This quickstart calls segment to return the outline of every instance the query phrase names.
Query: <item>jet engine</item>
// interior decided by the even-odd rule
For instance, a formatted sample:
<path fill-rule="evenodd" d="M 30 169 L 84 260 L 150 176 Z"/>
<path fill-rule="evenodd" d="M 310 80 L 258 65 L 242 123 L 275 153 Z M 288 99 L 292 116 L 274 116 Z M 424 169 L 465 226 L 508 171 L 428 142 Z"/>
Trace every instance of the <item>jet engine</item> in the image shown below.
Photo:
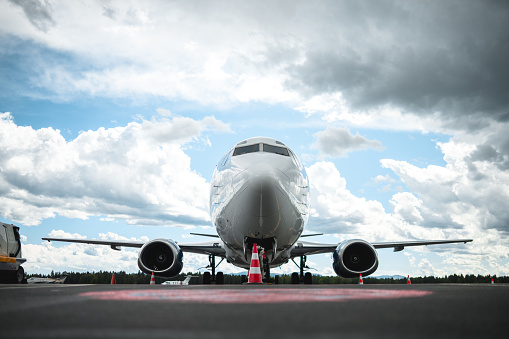
<path fill-rule="evenodd" d="M 171 240 L 165 239 L 155 239 L 144 244 L 139 253 L 138 262 L 138 266 L 141 271 L 147 274 L 152 274 L 153 271 L 155 276 L 168 277 L 168 278 L 173 277 L 179 274 L 183 267 L 183 253 L 177 244 Z"/>
<path fill-rule="evenodd" d="M 337 275 L 346 278 L 351 278 L 358 277 L 361 273 L 364 277 L 375 272 L 378 266 L 378 257 L 375 248 L 369 243 L 363 240 L 354 239 L 342 242 L 333 253 L 333 268 Z"/>

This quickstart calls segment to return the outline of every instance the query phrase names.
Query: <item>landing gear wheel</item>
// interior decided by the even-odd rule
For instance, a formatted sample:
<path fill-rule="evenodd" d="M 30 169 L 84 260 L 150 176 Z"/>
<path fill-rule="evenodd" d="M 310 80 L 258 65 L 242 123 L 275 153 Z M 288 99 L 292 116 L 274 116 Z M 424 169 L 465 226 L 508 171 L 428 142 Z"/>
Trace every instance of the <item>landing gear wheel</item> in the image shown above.
<path fill-rule="evenodd" d="M 299 284 L 300 282 L 299 273 L 295 272 L 294 271 L 291 275 L 291 284 Z"/>
<path fill-rule="evenodd" d="M 218 272 L 216 275 L 216 285 L 223 285 L 224 283 L 224 276 L 223 272 Z"/>
<path fill-rule="evenodd" d="M 203 275 L 203 284 L 206 285 L 210 285 L 211 283 L 211 273 L 209 272 L 205 272 Z"/>
<path fill-rule="evenodd" d="M 312 284 L 312 274 L 310 272 L 306 272 L 304 276 L 304 284 Z"/>

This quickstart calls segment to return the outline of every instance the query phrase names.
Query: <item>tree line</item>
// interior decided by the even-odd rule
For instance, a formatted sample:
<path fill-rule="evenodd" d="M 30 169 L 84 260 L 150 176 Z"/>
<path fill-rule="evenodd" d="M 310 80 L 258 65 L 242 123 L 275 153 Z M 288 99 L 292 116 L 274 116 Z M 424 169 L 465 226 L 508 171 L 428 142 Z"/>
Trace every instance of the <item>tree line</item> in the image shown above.
<path fill-rule="evenodd" d="M 509 277 L 505 276 L 500 277 L 492 276 L 454 274 L 442 277 L 427 276 L 423 277 L 410 277 L 412 284 L 447 283 L 466 283 L 470 284 L 483 283 L 491 283 L 492 279 L 496 283 L 509 283 Z M 32 274 L 27 277 L 57 278 L 63 275 L 68 275 L 64 284 L 110 284 L 112 279 L 113 272 L 104 271 L 94 272 L 66 272 L 62 273 L 53 271 L 47 275 L 42 275 Z M 141 272 L 135 273 L 128 273 L 121 271 L 115 273 L 115 278 L 116 284 L 149 284 L 151 276 Z M 349 279 L 336 276 L 325 276 L 313 275 L 313 284 L 358 284 L 358 278 L 353 278 Z M 195 285 L 202 284 L 203 280 L 203 273 L 199 272 L 195 273 L 188 272 L 179 274 L 178 276 L 170 279 L 166 278 L 155 277 L 156 285 L 168 280 L 183 281 L 187 275 L 198 277 L 190 280 L 189 285 Z M 363 277 L 363 284 L 406 284 L 407 279 L 405 279 Z M 243 275 L 224 274 L 224 284 L 240 284 L 247 281 L 247 277 Z M 285 274 L 278 275 L 279 284 L 291 284 L 291 276 Z"/>

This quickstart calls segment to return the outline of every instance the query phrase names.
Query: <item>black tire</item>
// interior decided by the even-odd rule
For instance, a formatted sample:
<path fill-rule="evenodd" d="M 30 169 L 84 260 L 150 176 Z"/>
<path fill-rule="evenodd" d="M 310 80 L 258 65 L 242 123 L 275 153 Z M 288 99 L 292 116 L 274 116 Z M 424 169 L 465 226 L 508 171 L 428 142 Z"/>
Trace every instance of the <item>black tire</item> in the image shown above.
<path fill-rule="evenodd" d="M 300 284 L 300 282 L 299 273 L 295 272 L 294 271 L 291 275 L 291 284 Z"/>
<path fill-rule="evenodd" d="M 304 278 L 304 284 L 312 284 L 312 274 L 310 272 L 306 272 L 308 273 L 305 273 Z"/>
<path fill-rule="evenodd" d="M 20 266 L 17 271 L 13 272 L 12 279 L 12 283 L 18 284 L 22 284 L 25 277 L 25 275 L 23 267 Z"/>
<path fill-rule="evenodd" d="M 218 272 L 216 275 L 216 285 L 223 285 L 224 283 L 224 276 L 223 272 Z"/>
<path fill-rule="evenodd" d="M 203 284 L 206 285 L 210 285 L 211 283 L 211 273 L 209 272 L 205 272 L 203 275 Z"/>

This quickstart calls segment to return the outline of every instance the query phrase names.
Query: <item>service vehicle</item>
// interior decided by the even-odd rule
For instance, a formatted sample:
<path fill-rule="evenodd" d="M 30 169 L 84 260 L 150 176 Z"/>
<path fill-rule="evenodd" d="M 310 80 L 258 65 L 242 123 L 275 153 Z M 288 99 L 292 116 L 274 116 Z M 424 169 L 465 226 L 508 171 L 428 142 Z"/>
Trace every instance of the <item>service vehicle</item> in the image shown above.
<path fill-rule="evenodd" d="M 14 225 L 0 222 L 0 283 L 26 283 L 25 273 L 23 267 L 20 265 L 27 261 L 22 257 L 21 242 L 19 230 L 20 228 Z"/>

